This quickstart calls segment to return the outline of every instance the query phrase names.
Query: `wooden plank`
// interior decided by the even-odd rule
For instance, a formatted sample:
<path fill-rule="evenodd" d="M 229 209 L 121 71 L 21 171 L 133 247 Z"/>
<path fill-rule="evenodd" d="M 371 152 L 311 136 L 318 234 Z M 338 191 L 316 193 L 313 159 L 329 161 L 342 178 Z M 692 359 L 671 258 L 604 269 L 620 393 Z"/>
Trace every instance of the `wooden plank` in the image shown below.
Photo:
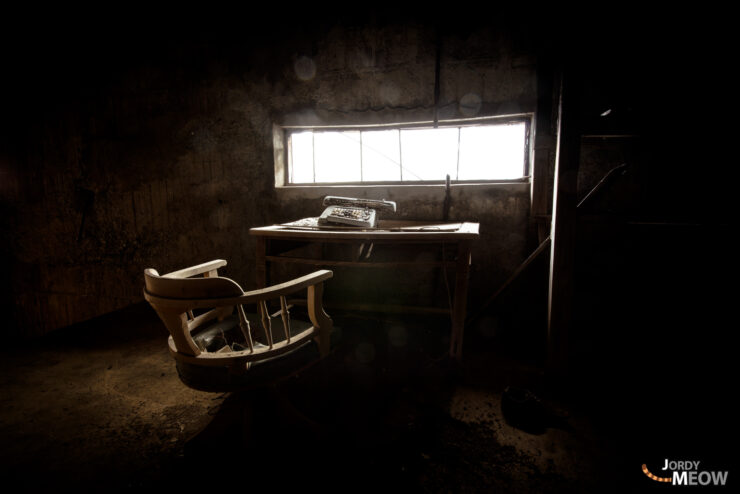
<path fill-rule="evenodd" d="M 572 320 L 572 310 L 574 295 L 574 280 L 577 214 L 577 177 L 579 165 L 581 140 L 580 129 L 579 81 L 573 67 L 567 66 L 562 72 L 558 118 L 558 138 L 556 152 L 551 235 L 551 254 L 548 305 L 548 369 L 557 372 L 564 371 L 568 361 L 568 343 Z"/>
<path fill-rule="evenodd" d="M 554 69 L 547 56 L 543 55 L 537 66 L 537 109 L 535 117 L 535 139 L 533 152 L 531 180 L 531 197 L 530 214 L 533 218 L 548 214 L 549 209 L 548 198 L 548 186 L 553 154 L 553 138 L 552 134 L 553 112 Z M 535 226 L 539 245 L 550 235 L 550 223 L 536 222 Z"/>
<path fill-rule="evenodd" d="M 577 207 L 581 207 L 586 204 L 595 197 L 598 193 L 609 181 L 617 172 L 622 171 L 623 173 L 627 166 L 627 164 L 623 163 L 609 170 L 605 176 L 585 195 L 577 205 Z"/>

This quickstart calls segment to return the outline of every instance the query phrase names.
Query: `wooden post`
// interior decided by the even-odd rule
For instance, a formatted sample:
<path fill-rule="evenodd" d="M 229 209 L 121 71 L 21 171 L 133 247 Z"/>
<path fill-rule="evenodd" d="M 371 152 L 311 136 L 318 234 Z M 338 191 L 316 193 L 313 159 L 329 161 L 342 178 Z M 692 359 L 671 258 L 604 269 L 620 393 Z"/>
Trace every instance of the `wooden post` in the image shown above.
<path fill-rule="evenodd" d="M 579 166 L 581 133 L 580 129 L 579 80 L 572 67 L 565 65 L 560 78 L 560 90 L 558 120 L 557 124 L 558 130 L 555 161 L 551 243 L 551 254 L 548 305 L 548 368 L 556 372 L 564 371 L 568 358 L 568 340 L 572 322 L 572 310 L 574 295 L 574 282 L 576 235 L 577 175 Z"/>
<path fill-rule="evenodd" d="M 543 219 L 549 214 L 548 200 L 549 192 L 548 187 L 554 153 L 553 104 L 555 83 L 555 72 L 548 54 L 544 53 L 538 58 L 537 71 L 537 109 L 535 117 L 535 130 L 534 135 L 532 167 L 530 171 L 531 181 L 531 201 L 530 216 L 533 220 L 537 236 L 537 244 L 541 245 L 550 234 L 550 224 Z"/>

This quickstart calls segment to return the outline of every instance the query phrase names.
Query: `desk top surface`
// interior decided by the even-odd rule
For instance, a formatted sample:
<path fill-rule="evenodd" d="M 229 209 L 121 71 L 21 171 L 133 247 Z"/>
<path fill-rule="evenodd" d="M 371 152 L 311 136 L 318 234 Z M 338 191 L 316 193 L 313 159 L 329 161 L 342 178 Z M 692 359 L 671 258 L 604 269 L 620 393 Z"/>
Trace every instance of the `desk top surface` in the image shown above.
<path fill-rule="evenodd" d="M 348 240 L 356 239 L 395 240 L 427 240 L 431 241 L 442 240 L 455 240 L 474 239 L 478 237 L 479 223 L 465 222 L 443 222 L 396 220 L 379 220 L 376 228 L 367 228 L 347 226 L 319 226 L 316 218 L 305 218 L 294 222 L 254 228 L 250 228 L 250 234 L 259 236 L 292 238 Z"/>

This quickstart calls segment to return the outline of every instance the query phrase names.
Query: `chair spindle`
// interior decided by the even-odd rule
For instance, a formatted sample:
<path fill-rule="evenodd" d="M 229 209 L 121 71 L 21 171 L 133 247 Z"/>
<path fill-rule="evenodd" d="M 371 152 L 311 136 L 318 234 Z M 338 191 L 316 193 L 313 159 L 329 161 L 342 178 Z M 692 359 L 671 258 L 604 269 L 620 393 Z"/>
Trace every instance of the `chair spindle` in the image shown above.
<path fill-rule="evenodd" d="M 272 349 L 273 347 L 273 343 L 271 323 L 269 312 L 267 306 L 266 300 L 261 300 L 259 303 L 260 312 L 262 323 L 263 328 L 265 332 L 266 337 L 268 341 L 269 348 Z"/>
<path fill-rule="evenodd" d="M 244 336 L 250 351 L 253 352 L 254 350 L 253 342 L 251 334 L 251 329 L 249 321 L 247 318 L 243 308 L 240 304 L 237 307 L 240 322 L 239 326 Z"/>
<path fill-rule="evenodd" d="M 282 321 L 287 343 L 290 343 L 291 339 L 290 320 L 290 315 L 287 304 L 285 296 L 280 296 L 281 314 Z"/>

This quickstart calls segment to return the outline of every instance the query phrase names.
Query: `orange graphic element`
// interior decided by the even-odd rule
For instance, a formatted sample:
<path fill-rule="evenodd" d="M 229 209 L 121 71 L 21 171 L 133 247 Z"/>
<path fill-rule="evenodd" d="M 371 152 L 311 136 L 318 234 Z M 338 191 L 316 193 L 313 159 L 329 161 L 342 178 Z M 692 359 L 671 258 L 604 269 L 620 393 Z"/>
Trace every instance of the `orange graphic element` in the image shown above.
<path fill-rule="evenodd" d="M 660 477 L 657 476 L 651 473 L 648 469 L 645 463 L 642 466 L 642 470 L 645 474 L 647 476 L 653 480 L 660 482 L 672 482 L 672 478 Z"/>

